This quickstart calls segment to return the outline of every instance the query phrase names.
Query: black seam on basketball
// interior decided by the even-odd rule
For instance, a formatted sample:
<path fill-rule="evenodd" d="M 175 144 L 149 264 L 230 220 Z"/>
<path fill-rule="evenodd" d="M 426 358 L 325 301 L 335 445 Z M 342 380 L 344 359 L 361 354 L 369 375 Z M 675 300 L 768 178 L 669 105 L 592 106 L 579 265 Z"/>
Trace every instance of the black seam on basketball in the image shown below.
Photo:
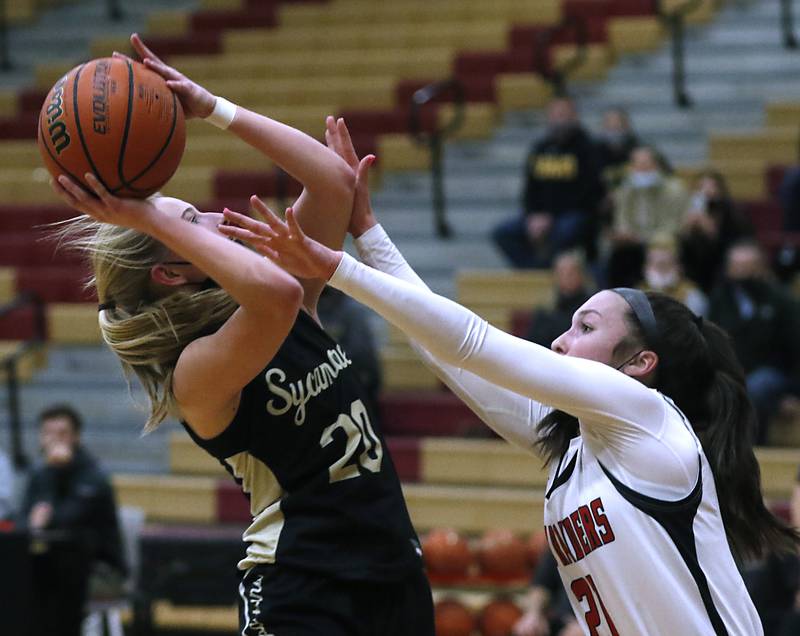
<path fill-rule="evenodd" d="M 38 133 L 40 138 L 41 144 L 45 149 L 50 157 L 58 166 L 62 170 L 64 174 L 68 176 L 80 186 L 80 187 L 94 196 L 96 196 L 95 193 L 90 190 L 81 182 L 80 178 L 75 175 L 64 167 L 60 161 L 54 156 L 44 137 L 40 120 Z"/>
<path fill-rule="evenodd" d="M 123 165 L 125 152 L 129 133 L 133 104 L 133 92 L 134 88 L 133 71 L 132 65 L 130 61 L 126 59 L 125 61 L 128 71 L 128 103 L 124 130 L 119 153 L 118 154 L 118 175 L 121 185 L 115 192 L 120 190 L 127 185 L 123 172 Z"/>
<path fill-rule="evenodd" d="M 78 105 L 78 84 L 80 76 L 85 64 L 79 67 L 75 75 L 73 86 L 73 112 L 76 127 L 81 144 L 86 158 L 91 168 L 93 173 L 107 191 L 109 187 L 98 171 L 95 165 L 85 141 L 80 121 L 80 115 Z"/>
<path fill-rule="evenodd" d="M 171 91 L 173 99 L 173 119 L 169 133 L 162 147 L 149 164 L 136 175 L 129 180 L 125 179 L 121 176 L 123 185 L 134 191 L 146 191 L 151 188 L 137 188 L 130 185 L 142 177 L 154 166 L 167 150 L 173 137 L 177 122 L 177 109 L 178 107 L 176 95 Z"/>

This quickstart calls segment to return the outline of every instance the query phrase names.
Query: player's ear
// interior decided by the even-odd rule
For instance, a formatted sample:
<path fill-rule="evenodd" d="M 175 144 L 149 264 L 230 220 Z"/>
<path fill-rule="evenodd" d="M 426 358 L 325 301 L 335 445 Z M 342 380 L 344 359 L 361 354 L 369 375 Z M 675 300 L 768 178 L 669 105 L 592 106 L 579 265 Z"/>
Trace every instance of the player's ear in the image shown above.
<path fill-rule="evenodd" d="M 156 283 L 167 286 L 179 286 L 190 282 L 183 273 L 181 273 L 180 268 L 158 263 L 150 268 L 150 278 Z"/>
<path fill-rule="evenodd" d="M 654 372 L 658 363 L 658 356 L 654 351 L 648 350 L 643 350 L 625 365 L 623 372 L 632 377 L 643 380 Z"/>

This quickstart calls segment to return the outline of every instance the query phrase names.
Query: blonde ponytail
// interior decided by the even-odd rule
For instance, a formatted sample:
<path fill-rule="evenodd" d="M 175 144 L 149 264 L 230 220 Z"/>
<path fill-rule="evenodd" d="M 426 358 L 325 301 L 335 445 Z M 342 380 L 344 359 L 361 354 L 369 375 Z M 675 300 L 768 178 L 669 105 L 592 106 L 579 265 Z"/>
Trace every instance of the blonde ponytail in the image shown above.
<path fill-rule="evenodd" d="M 55 236 L 64 247 L 81 251 L 88 256 L 92 267 L 92 275 L 86 286 L 96 289 L 101 305 L 106 307 L 99 312 L 99 325 L 103 339 L 119 358 L 126 376 L 136 375 L 147 393 L 151 411 L 144 427 L 145 434 L 152 431 L 168 416 L 178 416 L 172 388 L 174 368 L 182 350 L 195 339 L 214 332 L 237 308 L 236 302 L 222 289 L 195 290 L 179 289 L 164 298 L 154 297 L 150 270 L 168 254 L 166 248 L 151 236 L 135 230 L 98 222 L 85 215 L 56 224 Z"/>

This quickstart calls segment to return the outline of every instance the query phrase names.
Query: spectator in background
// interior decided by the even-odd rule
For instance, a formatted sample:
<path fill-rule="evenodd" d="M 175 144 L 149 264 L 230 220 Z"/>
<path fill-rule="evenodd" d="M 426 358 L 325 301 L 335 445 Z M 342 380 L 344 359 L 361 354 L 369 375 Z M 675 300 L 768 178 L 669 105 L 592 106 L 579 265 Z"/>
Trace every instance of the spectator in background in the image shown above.
<path fill-rule="evenodd" d="M 789 232 L 800 232 L 800 165 L 789 168 L 785 173 L 781 181 L 778 193 L 783 213 L 783 230 Z"/>
<path fill-rule="evenodd" d="M 318 315 L 326 332 L 347 351 L 354 364 L 354 368 L 361 383 L 366 390 L 371 404 L 367 405 L 376 420 L 380 418 L 379 395 L 382 383 L 382 370 L 374 335 L 369 322 L 370 310 L 333 287 L 325 286 L 318 301 Z"/>
<path fill-rule="evenodd" d="M 524 602 L 525 612 L 517 622 L 511 632 L 513 636 L 582 636 L 583 632 L 575 617 L 558 571 L 557 564 L 550 550 L 546 549 L 542 554 L 533 576 L 531 587 Z"/>
<path fill-rule="evenodd" d="M 596 231 L 596 212 L 603 193 L 595 144 L 580 123 L 574 102 L 567 98 L 557 98 L 549 104 L 547 116 L 547 129 L 543 137 L 533 145 L 527 159 L 522 215 L 502 223 L 495 228 L 491 237 L 515 268 L 549 268 L 553 258 L 559 252 L 579 246 L 593 248 Z"/>
<path fill-rule="evenodd" d="M 783 175 L 778 191 L 778 198 L 780 203 L 782 215 L 782 228 L 784 232 L 795 234 L 800 233 L 800 165 L 796 165 L 787 169 Z M 786 240 L 777 254 L 776 267 L 778 274 L 784 282 L 790 282 L 800 269 L 800 247 L 796 238 L 792 237 L 790 240 Z"/>
<path fill-rule="evenodd" d="M 0 449 L 0 522 L 10 521 L 15 517 L 14 503 L 14 474 L 11 463 L 8 457 L 2 449 Z"/>
<path fill-rule="evenodd" d="M 763 253 L 758 244 L 752 241 L 742 241 L 730 247 L 726 257 L 725 276 L 710 296 L 709 318 L 728 331 L 732 339 L 734 348 L 747 376 L 747 389 L 756 409 L 759 422 L 757 443 L 764 444 L 768 438 L 768 425 L 784 400 L 791 400 L 797 391 L 796 377 L 800 360 L 800 326 L 797 303 L 772 281 Z"/>
<path fill-rule="evenodd" d="M 797 554 L 777 554 L 771 553 L 763 559 L 745 564 L 742 569 L 744 581 L 762 620 L 765 636 L 797 636 L 800 632 L 800 560 Z M 789 512 L 791 525 L 800 529 L 800 472 L 794 483 Z"/>
<path fill-rule="evenodd" d="M 708 311 L 708 300 L 705 294 L 692 282 L 684 276 L 678 256 L 675 238 L 665 235 L 660 235 L 651 240 L 647 247 L 644 270 L 644 282 L 641 288 L 646 291 L 662 292 L 680 301 L 699 316 L 705 316 Z"/>
<path fill-rule="evenodd" d="M 21 510 L 22 522 L 45 549 L 33 556 L 34 597 L 37 601 L 37 623 L 41 636 L 79 636 L 87 600 L 89 576 L 95 561 L 103 562 L 123 573 L 125 567 L 114 494 L 109 480 L 97 463 L 80 444 L 81 419 L 71 407 L 58 405 L 47 409 L 39 417 L 39 434 L 42 462 L 32 470 Z"/>
<path fill-rule="evenodd" d="M 688 203 L 688 195 L 681 181 L 668 173 L 658 152 L 650 146 L 640 146 L 632 152 L 628 175 L 623 183 L 613 194 L 614 207 L 612 228 L 610 234 L 610 250 L 607 267 L 607 287 L 635 287 L 642 279 L 646 243 L 659 233 L 671 236 L 676 235 Z"/>
<path fill-rule="evenodd" d="M 609 191 L 616 189 L 622 182 L 625 176 L 625 170 L 629 162 L 631 153 L 636 147 L 640 146 L 640 142 L 631 125 L 629 116 L 626 110 L 620 107 L 615 107 L 606 110 L 603 115 L 601 129 L 598 136 L 599 161 L 603 180 L 606 187 Z"/>
<path fill-rule="evenodd" d="M 734 243 L 743 238 L 752 236 L 753 230 L 748 220 L 736 207 L 731 197 L 724 177 L 716 171 L 705 171 L 698 176 L 688 209 L 683 219 L 680 231 L 681 243 L 681 259 L 687 276 L 697 283 L 704 292 L 710 292 L 721 273 L 727 249 Z"/>
<path fill-rule="evenodd" d="M 556 258 L 553 267 L 555 290 L 555 302 L 553 308 L 538 308 L 533 312 L 526 339 L 549 348 L 553 341 L 569 328 L 574 313 L 592 294 L 594 289 L 586 269 L 585 257 L 578 249 L 560 253 Z"/>

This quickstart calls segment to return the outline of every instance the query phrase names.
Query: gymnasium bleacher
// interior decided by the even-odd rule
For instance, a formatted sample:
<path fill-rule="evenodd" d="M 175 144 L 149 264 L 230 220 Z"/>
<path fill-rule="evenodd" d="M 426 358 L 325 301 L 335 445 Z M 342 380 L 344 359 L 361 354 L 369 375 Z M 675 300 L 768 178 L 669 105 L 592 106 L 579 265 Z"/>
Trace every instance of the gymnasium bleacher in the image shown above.
<path fill-rule="evenodd" d="M 100 343 L 95 300 L 84 288 L 85 268 L 72 254 L 54 249 L 39 226 L 71 216 L 50 191 L 35 145 L 36 120 L 43 98 L 54 81 L 82 59 L 128 50 L 126 30 L 138 29 L 156 52 L 211 90 L 320 137 L 327 113 L 345 116 L 360 153 L 375 152 L 379 159 L 375 201 L 380 217 L 424 279 L 505 330 L 520 333 L 520 323 L 534 306 L 548 302 L 552 293 L 551 273 L 507 271 L 489 243 L 488 228 L 516 206 L 521 160 L 553 90 L 546 78 L 577 55 L 576 33 L 556 28 L 566 16 L 584 20 L 588 35 L 583 62 L 569 80 L 576 94 L 595 106 L 613 101 L 620 77 L 629 78 L 632 117 L 666 129 L 664 146 L 682 176 L 689 178 L 710 164 L 729 179 L 734 197 L 746 207 L 763 243 L 774 250 L 785 240 L 775 191 L 785 168 L 797 162 L 800 92 L 770 90 L 759 96 L 758 107 L 734 107 L 718 116 L 740 130 L 718 130 L 713 112 L 659 114 L 671 109 L 669 89 L 655 94 L 636 72 L 667 56 L 668 36 L 651 3 L 631 0 L 213 0 L 175 3 L 149 0 L 112 29 L 84 27 L 74 36 L 76 55 L 42 55 L 22 84 L 17 77 L 0 94 L 0 303 L 9 303 L 22 292 L 35 292 L 45 303 L 47 344 L 19 364 L 25 445 L 30 455 L 35 447 L 34 417 L 45 401 L 61 396 L 77 399 L 87 415 L 86 444 L 109 463 L 120 504 L 144 509 L 147 523 L 141 537 L 141 583 L 151 602 L 145 618 L 159 634 L 235 634 L 235 578 L 225 579 L 242 550 L 241 531 L 249 519 L 248 503 L 222 470 L 171 424 L 140 442 L 141 412 L 129 405 L 124 381 Z M 526 537 L 542 526 L 544 472 L 540 461 L 496 439 L 417 359 L 399 332 L 376 323 L 383 332 L 381 352 L 385 386 L 381 401 L 383 427 L 418 532 L 449 526 L 473 539 L 493 528 L 506 528 Z M 202 122 L 190 122 L 185 160 L 164 192 L 197 202 L 202 209 L 243 206 L 253 193 L 271 200 L 296 194 L 298 189 L 256 153 Z M 456 237 L 446 243 L 434 237 L 430 220 L 429 151 L 410 136 L 410 100 L 416 89 L 453 76 L 466 88 L 465 121 L 446 151 L 446 180 Z M 765 496 L 784 514 L 800 459 L 800 426 L 785 420 L 774 427 L 772 448 L 759 449 Z M 690 38 L 761 27 L 775 14 L 751 3 L 723 10 L 712 0 L 703 0 L 689 18 Z M 503 581 L 482 578 L 475 573 L 436 585 L 436 599 L 456 597 L 476 612 L 498 594 L 520 596 L 526 588 L 525 576 Z M 32 33 L 56 11 L 79 20 L 82 7 L 103 13 L 105 2 L 12 2 L 11 28 Z M 28 305 L 0 317 L 0 361 L 35 335 L 34 310 Z M 454 105 L 445 99 L 423 111 L 423 129 L 451 119 Z M 195 571 L 187 571 L 186 546 L 208 548 L 209 559 Z M 555 29 L 544 57 L 536 56 L 537 44 L 547 29 Z M 720 80 L 734 97 L 738 78 L 722 74 Z M 683 147 L 668 135 L 692 137 Z M 486 191 L 478 198 L 466 182 Z M 698 105 L 706 93 L 695 84 Z"/>

